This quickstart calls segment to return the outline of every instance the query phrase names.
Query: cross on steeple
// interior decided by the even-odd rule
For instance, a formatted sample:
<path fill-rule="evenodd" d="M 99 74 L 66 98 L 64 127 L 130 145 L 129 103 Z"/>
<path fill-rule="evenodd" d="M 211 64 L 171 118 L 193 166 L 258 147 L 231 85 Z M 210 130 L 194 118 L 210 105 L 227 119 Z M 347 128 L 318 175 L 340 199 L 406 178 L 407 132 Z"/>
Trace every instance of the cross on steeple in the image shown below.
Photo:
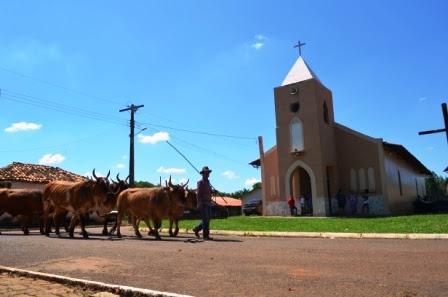
<path fill-rule="evenodd" d="M 294 48 L 298 48 L 299 50 L 299 56 L 301 56 L 301 47 L 307 44 L 305 43 L 301 43 L 299 40 L 295 46 L 294 44 Z"/>

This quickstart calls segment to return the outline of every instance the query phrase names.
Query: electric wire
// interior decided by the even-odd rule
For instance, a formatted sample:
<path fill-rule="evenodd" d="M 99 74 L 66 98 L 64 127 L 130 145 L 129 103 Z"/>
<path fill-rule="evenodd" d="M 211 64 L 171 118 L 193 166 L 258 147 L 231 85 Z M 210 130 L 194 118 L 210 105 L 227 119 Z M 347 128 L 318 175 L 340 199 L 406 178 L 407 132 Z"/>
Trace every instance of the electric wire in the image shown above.
<path fill-rule="evenodd" d="M 89 97 L 92 98 L 106 102 L 113 103 L 119 105 L 123 104 L 122 103 L 115 100 L 103 98 L 95 95 L 89 94 L 83 91 L 78 90 L 71 88 L 58 84 L 45 80 L 38 78 L 12 70 L 9 69 L 2 66 L 0 66 L 0 70 L 25 78 L 36 81 L 40 83 L 48 85 L 53 87 L 62 89 L 85 97 Z"/>

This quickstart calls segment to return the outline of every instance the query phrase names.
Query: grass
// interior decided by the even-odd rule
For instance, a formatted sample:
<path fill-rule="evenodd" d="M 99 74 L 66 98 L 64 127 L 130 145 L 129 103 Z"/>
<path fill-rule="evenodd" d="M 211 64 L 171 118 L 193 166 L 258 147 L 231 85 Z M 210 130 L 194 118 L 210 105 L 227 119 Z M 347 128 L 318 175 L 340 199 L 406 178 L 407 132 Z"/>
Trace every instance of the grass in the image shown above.
<path fill-rule="evenodd" d="M 428 214 L 426 215 L 417 215 L 386 217 L 368 218 L 321 218 L 297 217 L 293 218 L 289 217 L 264 217 L 254 216 L 248 217 L 244 216 L 230 217 L 226 219 L 213 219 L 211 222 L 211 230 L 218 230 L 247 231 L 267 231 L 296 232 L 332 232 L 377 233 L 448 233 L 448 214 Z M 179 228 L 184 228 L 191 229 L 200 222 L 197 220 L 184 220 L 179 223 Z M 164 220 L 163 227 L 168 227 L 168 223 Z M 142 223 L 142 227 L 147 225 Z"/>

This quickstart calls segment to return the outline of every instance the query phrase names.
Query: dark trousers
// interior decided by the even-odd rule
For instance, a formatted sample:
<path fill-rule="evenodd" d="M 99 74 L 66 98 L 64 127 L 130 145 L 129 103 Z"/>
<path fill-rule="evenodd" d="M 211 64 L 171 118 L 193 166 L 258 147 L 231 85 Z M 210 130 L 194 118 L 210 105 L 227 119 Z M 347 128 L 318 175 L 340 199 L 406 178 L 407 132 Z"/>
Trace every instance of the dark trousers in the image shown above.
<path fill-rule="evenodd" d="M 209 236 L 209 226 L 211 214 L 211 209 L 210 205 L 202 205 L 200 208 L 201 218 L 202 222 L 193 229 L 199 232 L 202 230 L 203 232 L 203 236 L 204 238 L 208 238 Z"/>
<path fill-rule="evenodd" d="M 297 216 L 297 207 L 293 206 L 295 207 L 290 207 L 290 210 L 291 216 Z"/>

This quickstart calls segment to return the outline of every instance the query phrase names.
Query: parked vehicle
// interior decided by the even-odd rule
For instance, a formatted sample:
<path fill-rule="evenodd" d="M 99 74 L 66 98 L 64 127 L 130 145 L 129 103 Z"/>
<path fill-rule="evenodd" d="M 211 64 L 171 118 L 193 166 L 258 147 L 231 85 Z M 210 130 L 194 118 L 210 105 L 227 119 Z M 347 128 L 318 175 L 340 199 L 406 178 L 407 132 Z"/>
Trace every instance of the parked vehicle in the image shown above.
<path fill-rule="evenodd" d="M 260 200 L 250 200 L 244 204 L 242 208 L 244 215 L 261 215 L 262 213 L 262 201 Z"/>

